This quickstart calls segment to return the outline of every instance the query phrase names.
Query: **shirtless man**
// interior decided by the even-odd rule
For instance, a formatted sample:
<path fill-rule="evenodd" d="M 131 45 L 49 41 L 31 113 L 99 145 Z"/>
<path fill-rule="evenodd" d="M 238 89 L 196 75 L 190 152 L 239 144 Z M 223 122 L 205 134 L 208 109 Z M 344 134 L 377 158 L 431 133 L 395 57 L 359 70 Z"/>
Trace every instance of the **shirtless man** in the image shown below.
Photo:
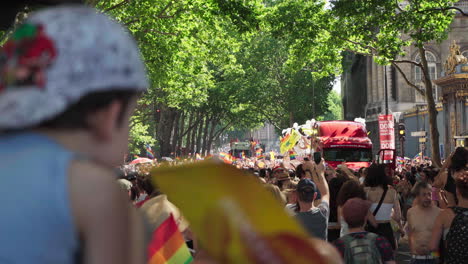
<path fill-rule="evenodd" d="M 441 210 L 433 204 L 431 199 L 432 187 L 428 183 L 422 182 L 418 182 L 415 186 L 413 190 L 416 197 L 416 205 L 409 210 L 407 214 L 409 238 L 409 244 L 412 256 L 411 264 L 424 263 L 438 263 L 437 257 L 433 256 L 429 246 L 431 239 L 432 231 L 437 217 Z"/>

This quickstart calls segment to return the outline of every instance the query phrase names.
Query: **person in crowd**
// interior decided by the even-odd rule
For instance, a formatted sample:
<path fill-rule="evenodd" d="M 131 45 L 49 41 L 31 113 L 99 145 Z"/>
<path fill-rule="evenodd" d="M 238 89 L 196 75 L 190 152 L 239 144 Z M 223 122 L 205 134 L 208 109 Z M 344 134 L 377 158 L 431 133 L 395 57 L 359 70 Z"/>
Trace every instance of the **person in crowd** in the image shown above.
<path fill-rule="evenodd" d="M 407 219 L 406 217 L 408 209 L 412 206 L 414 198 L 412 195 L 411 191 L 413 187 L 410 181 L 411 176 L 411 172 L 405 172 L 405 173 L 402 179 L 396 187 L 396 189 L 399 195 L 402 214 L 403 219 Z"/>
<path fill-rule="evenodd" d="M 284 206 L 287 202 L 286 197 L 281 191 L 279 187 L 275 185 L 270 184 L 266 184 L 265 187 L 278 201 L 279 202 Z"/>
<path fill-rule="evenodd" d="M 458 171 L 455 181 L 456 189 L 456 194 L 458 198 L 458 205 L 444 210 L 440 213 L 436 219 L 432 234 L 432 237 L 430 245 L 433 252 L 438 250 L 441 238 L 446 242 L 445 248 L 446 248 L 444 257 L 445 263 L 450 264 L 467 263 L 468 257 L 468 250 L 466 250 L 466 244 L 468 240 L 468 170 Z"/>
<path fill-rule="evenodd" d="M 327 230 L 329 214 L 329 188 L 324 176 L 324 170 L 323 161 L 318 165 L 307 160 L 304 164 L 304 169 L 310 171 L 312 175 L 312 179 L 306 178 L 301 179 L 297 185 L 298 206 L 295 210 L 295 216 L 309 233 L 312 236 L 323 240 L 327 240 Z M 317 197 L 317 193 L 319 190 L 321 194 L 321 201 L 319 205 L 315 207 L 314 202 Z"/>
<path fill-rule="evenodd" d="M 16 30 L 0 51 L 2 59 L 0 64 L 0 167 L 3 175 L 0 193 L 12 201 L 3 203 L 0 221 L 0 263 L 114 263 L 145 263 L 144 245 L 131 241 L 141 241 L 142 225 L 124 192 L 119 189 L 113 169 L 121 163 L 128 146 L 129 120 L 136 105 L 138 95 L 148 87 L 146 72 L 136 44 L 129 33 L 119 24 L 95 9 L 79 5 L 43 9 L 30 14 L 23 24 L 16 26 Z"/>
<path fill-rule="evenodd" d="M 128 194 L 128 195 L 130 199 L 131 194 L 131 190 L 133 185 L 132 184 L 131 182 L 125 179 L 118 179 L 117 181 L 119 185 L 120 188 Z"/>
<path fill-rule="evenodd" d="M 340 232 L 340 237 L 344 236 L 344 235 L 348 234 L 348 226 L 342 215 L 342 207 L 349 199 L 353 198 L 357 198 L 366 199 L 366 195 L 364 189 L 358 181 L 350 180 L 345 182 L 338 193 L 337 202 L 338 221 L 339 221 L 341 227 Z M 372 218 L 373 220 L 373 215 Z"/>
<path fill-rule="evenodd" d="M 360 184 L 364 184 L 365 179 L 367 174 L 367 168 L 363 167 L 361 167 L 358 172 L 358 175 Z"/>
<path fill-rule="evenodd" d="M 332 242 L 340 237 L 340 232 L 341 228 L 338 219 L 338 212 L 337 197 L 340 190 L 345 182 L 349 179 L 340 173 L 339 176 L 334 177 L 330 179 L 329 183 L 330 195 L 330 214 L 328 228 L 328 242 Z"/>
<path fill-rule="evenodd" d="M 449 207 L 453 207 L 457 204 L 456 187 L 455 182 L 457 175 L 461 173 L 466 169 L 468 162 L 468 150 L 463 147 L 458 147 L 454 152 L 450 158 L 446 161 L 441 169 L 434 182 L 434 187 L 444 190 L 443 197 Z"/>
<path fill-rule="evenodd" d="M 435 221 L 441 210 L 432 203 L 432 186 L 426 182 L 422 181 L 417 183 L 413 189 L 413 192 L 416 198 L 415 206 L 409 209 L 407 216 L 407 226 L 410 250 L 412 255 L 411 263 L 417 264 L 421 263 L 434 264 L 439 262 L 437 255 L 432 253 L 430 246 L 432 231 L 434 227 Z"/>
<path fill-rule="evenodd" d="M 392 211 L 394 211 L 394 219 L 399 223 L 401 223 L 401 211 L 399 201 L 396 190 L 388 186 L 391 184 L 391 178 L 385 174 L 385 165 L 373 165 L 368 169 L 368 173 L 365 182 L 365 188 L 367 199 L 372 202 L 371 211 L 377 222 L 377 228 L 374 228 L 369 224 L 369 231 L 370 231 L 383 236 L 391 243 L 393 249 L 396 250 L 396 243 L 392 227 L 390 222 L 392 215 Z"/>
<path fill-rule="evenodd" d="M 338 239 L 333 243 L 340 253 L 344 260 L 345 264 L 363 263 L 370 264 L 380 264 L 378 263 L 392 264 L 396 263 L 394 259 L 394 253 L 391 245 L 385 237 L 365 231 L 364 227 L 368 219 L 371 204 L 369 201 L 359 198 L 350 198 L 343 206 L 342 211 L 344 220 L 348 223 L 349 231 L 350 233 Z"/>

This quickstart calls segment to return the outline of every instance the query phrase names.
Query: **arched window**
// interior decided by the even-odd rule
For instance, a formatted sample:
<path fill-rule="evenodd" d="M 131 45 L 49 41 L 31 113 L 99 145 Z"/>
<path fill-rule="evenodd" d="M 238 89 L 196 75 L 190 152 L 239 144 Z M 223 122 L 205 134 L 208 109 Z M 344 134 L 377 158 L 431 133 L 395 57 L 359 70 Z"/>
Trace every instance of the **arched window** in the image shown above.
<path fill-rule="evenodd" d="M 468 50 L 466 50 L 462 52 L 462 55 L 467 58 L 468 58 Z"/>
<path fill-rule="evenodd" d="M 426 51 L 426 59 L 427 59 L 429 75 L 431 80 L 434 80 L 438 78 L 437 69 L 437 59 L 435 55 L 431 52 L 430 51 Z M 423 82 L 423 75 L 422 70 L 420 67 L 414 66 L 414 76 L 416 85 L 422 89 L 425 90 Z M 425 97 L 421 96 L 417 91 L 415 97 L 416 102 L 425 102 Z M 437 86 L 433 85 L 433 95 L 435 100 L 438 101 L 438 90 Z M 415 61 L 419 63 L 421 62 L 420 54 L 416 54 Z"/>
<path fill-rule="evenodd" d="M 428 64 L 430 79 L 432 80 L 437 79 L 437 70 L 436 63 L 437 61 L 435 56 L 432 52 L 426 51 L 426 57 Z M 415 72 L 415 81 L 418 82 L 422 81 L 423 77 L 422 70 L 420 67 L 414 66 Z M 417 54 L 415 58 L 415 61 L 419 63 L 421 62 L 421 59 L 419 54 Z"/>

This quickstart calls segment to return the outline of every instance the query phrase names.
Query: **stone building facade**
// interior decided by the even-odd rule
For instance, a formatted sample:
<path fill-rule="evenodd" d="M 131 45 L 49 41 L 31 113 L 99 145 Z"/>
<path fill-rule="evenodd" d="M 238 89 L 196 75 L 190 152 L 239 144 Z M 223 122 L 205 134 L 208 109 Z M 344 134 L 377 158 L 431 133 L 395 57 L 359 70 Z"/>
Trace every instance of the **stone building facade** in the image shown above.
<path fill-rule="evenodd" d="M 345 56 L 349 66 L 342 75 L 342 89 L 344 116 L 346 120 L 352 120 L 356 117 L 366 118 L 368 130 L 374 146 L 374 153 L 380 149 L 378 125 L 378 116 L 385 113 L 385 94 L 384 83 L 386 77 L 387 85 L 388 101 L 390 112 L 402 112 L 400 119 L 406 126 L 406 140 L 404 144 L 405 156 L 413 157 L 421 150 L 427 154 L 431 153 L 429 140 L 429 125 L 425 100 L 416 90 L 407 84 L 401 74 L 391 66 L 384 67 L 376 64 L 371 57 L 366 57 L 359 55 L 349 54 Z M 434 80 L 440 78 L 443 71 L 443 66 L 449 54 L 449 48 L 454 39 L 460 47 L 462 54 L 468 57 L 468 17 L 456 14 L 447 39 L 441 43 L 428 43 L 426 47 L 431 79 Z M 445 125 L 443 116 L 442 97 L 441 88 L 434 84 L 434 95 L 439 113 L 437 119 L 440 136 L 441 154 L 445 156 L 443 143 L 445 136 Z M 422 73 L 419 68 L 407 63 L 399 64 L 410 80 L 419 86 L 424 87 L 421 78 Z M 418 49 L 412 46 L 406 49 L 406 56 L 400 59 L 419 60 Z M 410 136 L 413 131 L 427 131 L 428 136 L 425 143 L 421 143 L 419 138 Z M 468 13 L 468 0 L 464 0 L 454 4 Z M 396 150 L 402 149 L 396 136 Z M 466 101 L 464 107 L 468 106 Z"/>

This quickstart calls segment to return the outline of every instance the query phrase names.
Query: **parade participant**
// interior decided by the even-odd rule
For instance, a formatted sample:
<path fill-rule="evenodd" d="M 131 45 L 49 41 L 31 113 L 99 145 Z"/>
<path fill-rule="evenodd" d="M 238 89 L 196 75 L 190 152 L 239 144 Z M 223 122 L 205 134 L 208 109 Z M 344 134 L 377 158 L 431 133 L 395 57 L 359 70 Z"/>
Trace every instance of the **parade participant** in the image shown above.
<path fill-rule="evenodd" d="M 358 172 L 359 174 L 359 180 L 360 184 L 364 184 L 365 179 L 367 174 L 367 168 L 363 167 L 361 167 Z"/>
<path fill-rule="evenodd" d="M 340 231 L 341 227 L 338 221 L 338 214 L 337 197 L 339 192 L 343 185 L 348 179 L 340 174 L 340 175 L 336 177 L 331 178 L 329 182 L 330 196 L 330 211 L 328 235 L 328 241 L 332 242 L 340 237 Z"/>
<path fill-rule="evenodd" d="M 309 161 L 304 162 L 304 169 L 311 171 L 313 180 L 306 178 L 300 180 L 297 186 L 298 206 L 296 209 L 296 217 L 310 234 L 315 237 L 320 239 L 327 240 L 327 230 L 329 214 L 329 188 L 324 176 L 324 172 L 323 159 L 322 162 L 318 165 Z M 317 192 L 319 189 L 321 193 L 321 202 L 318 206 L 314 206 L 314 202 L 317 197 Z"/>
<path fill-rule="evenodd" d="M 466 241 L 468 241 L 468 171 L 464 170 L 464 171 L 459 172 L 455 181 L 456 187 L 456 192 L 459 202 L 457 206 L 443 210 L 437 217 L 432 234 L 431 245 L 431 249 L 435 251 L 439 248 L 440 239 L 445 237 L 446 243 L 446 254 L 444 258 L 447 264 L 452 264 L 465 263 L 468 259 L 468 252 L 466 249 Z"/>
<path fill-rule="evenodd" d="M 348 234 L 348 226 L 342 215 L 342 207 L 349 199 L 353 198 L 357 198 L 366 199 L 366 195 L 364 189 L 358 181 L 349 180 L 344 183 L 338 194 L 337 200 L 337 204 L 338 220 L 341 227 L 340 232 L 340 237 L 344 236 L 344 235 Z"/>
<path fill-rule="evenodd" d="M 384 236 L 391 244 L 393 249 L 396 250 L 396 243 L 392 227 L 390 222 L 392 214 L 392 209 L 394 212 L 394 218 L 398 223 L 401 219 L 401 213 L 400 206 L 396 190 L 388 186 L 391 184 L 391 178 L 385 174 L 385 165 L 372 165 L 368 170 L 368 174 L 365 181 L 365 188 L 367 199 L 372 202 L 371 209 L 372 214 L 374 215 L 378 225 L 376 229 L 369 225 L 369 231 Z"/>
<path fill-rule="evenodd" d="M 367 232 L 364 229 L 364 225 L 366 224 L 369 210 L 371 203 L 360 198 L 352 198 L 345 203 L 342 209 L 344 220 L 349 224 L 349 234 L 346 235 L 338 239 L 333 243 L 341 254 L 346 264 L 364 263 L 369 264 L 378 264 L 383 263 L 390 264 L 394 264 L 394 254 L 390 244 L 386 238 L 373 233 Z"/>
<path fill-rule="evenodd" d="M 18 25 L 10 40 L 5 43 L 1 51 L 0 70 L 0 168 L 3 176 L 0 193 L 11 202 L 2 203 L 2 215 L 0 219 L 0 258 L 2 263 L 109 263 L 143 263 L 145 259 L 140 234 L 142 227 L 125 193 L 121 191 L 116 183 L 113 168 L 120 164 L 128 146 L 129 119 L 136 105 L 137 95 L 148 87 L 145 69 L 135 42 L 120 25 L 95 9 L 78 5 L 46 9 L 30 14 L 22 25 Z"/>
<path fill-rule="evenodd" d="M 455 206 L 457 203 L 455 180 L 458 174 L 462 172 L 466 169 L 468 162 L 468 150 L 463 147 L 458 147 L 452 155 L 444 164 L 436 178 L 434 182 L 434 186 L 444 190 L 444 198 L 447 202 L 448 206 L 451 207 Z"/>
<path fill-rule="evenodd" d="M 434 263 L 438 263 L 438 258 L 436 254 L 432 254 L 430 247 L 430 244 L 432 232 L 437 217 L 441 210 L 432 203 L 432 186 L 425 182 L 418 182 L 414 187 L 413 192 L 416 198 L 416 204 L 408 211 L 407 218 L 408 219 L 407 226 L 409 241 L 409 246 L 411 251 L 412 257 L 411 263 L 417 264 L 420 263 L 425 263 L 429 264 Z"/>

